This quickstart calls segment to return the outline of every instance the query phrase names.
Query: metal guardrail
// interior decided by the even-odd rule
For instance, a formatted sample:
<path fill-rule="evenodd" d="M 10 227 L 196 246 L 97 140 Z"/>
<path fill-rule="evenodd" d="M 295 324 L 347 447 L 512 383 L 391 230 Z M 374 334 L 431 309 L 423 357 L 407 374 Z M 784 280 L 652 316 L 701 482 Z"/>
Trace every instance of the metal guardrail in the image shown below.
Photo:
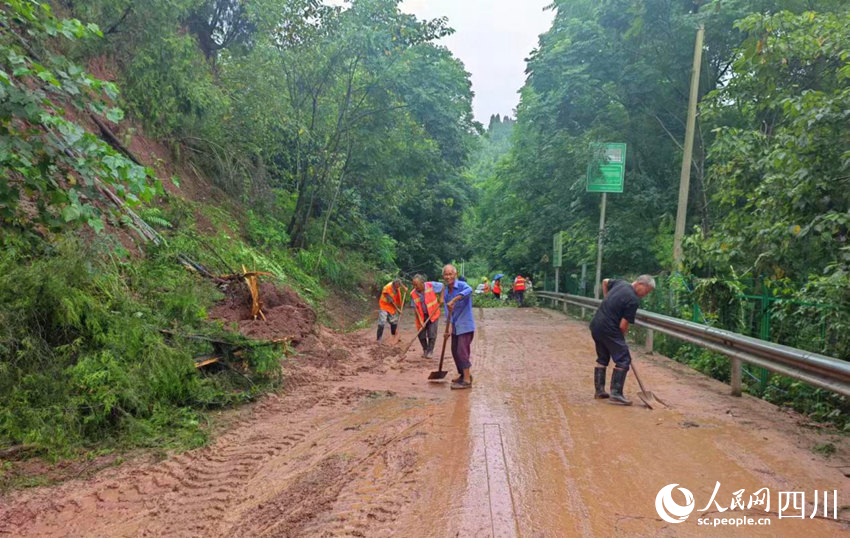
<path fill-rule="evenodd" d="M 707 326 L 639 309 L 636 316 L 636 324 L 648 329 L 647 346 L 651 352 L 653 332 L 658 332 L 730 357 L 732 373 L 731 378 L 732 395 L 741 396 L 741 364 L 745 362 L 850 398 L 850 362 L 791 347 L 760 340 L 733 332 Z M 553 303 L 571 304 L 582 308 L 597 309 L 601 301 L 597 299 L 561 293 L 538 291 L 536 295 Z"/>

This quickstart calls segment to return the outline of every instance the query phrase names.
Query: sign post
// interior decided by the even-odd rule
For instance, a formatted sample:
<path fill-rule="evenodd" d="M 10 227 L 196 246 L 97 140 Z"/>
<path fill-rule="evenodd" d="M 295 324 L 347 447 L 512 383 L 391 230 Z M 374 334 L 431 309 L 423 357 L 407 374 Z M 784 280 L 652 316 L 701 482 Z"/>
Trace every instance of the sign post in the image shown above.
<path fill-rule="evenodd" d="M 580 287 L 582 297 L 586 295 L 587 280 L 586 282 L 587 275 L 587 264 L 586 262 L 582 264 L 581 280 Z M 581 316 L 583 320 L 585 316 L 585 309 L 583 306 L 581 310 Z"/>
<path fill-rule="evenodd" d="M 560 231 L 553 235 L 553 266 L 555 269 L 555 293 L 559 293 L 559 284 L 560 280 L 559 275 L 559 270 L 562 265 L 562 237 Z"/>
<path fill-rule="evenodd" d="M 596 277 L 594 287 L 594 297 L 598 299 L 601 292 L 601 278 L 602 250 L 604 233 L 605 215 L 607 200 L 607 193 L 619 193 L 623 192 L 626 155 L 626 143 L 607 143 L 603 144 L 594 144 L 591 148 L 594 155 L 587 167 L 587 192 L 602 192 L 599 232 L 597 246 Z"/>

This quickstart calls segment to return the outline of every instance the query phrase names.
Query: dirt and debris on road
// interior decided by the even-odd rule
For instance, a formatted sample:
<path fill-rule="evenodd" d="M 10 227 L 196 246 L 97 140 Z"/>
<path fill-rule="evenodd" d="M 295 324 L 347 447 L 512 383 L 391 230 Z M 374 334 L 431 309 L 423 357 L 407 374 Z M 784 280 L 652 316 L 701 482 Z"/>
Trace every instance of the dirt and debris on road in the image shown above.
<path fill-rule="evenodd" d="M 842 470 L 850 463 L 847 437 L 800 426 L 800 417 L 753 398 L 730 398 L 727 387 L 665 358 L 636 353 L 645 382 L 673 408 L 660 410 L 608 405 L 592 398 L 593 347 L 585 325 L 553 312 L 536 309 L 496 309 L 477 312 L 478 328 L 473 345 L 474 389 L 450 392 L 447 384 L 426 382 L 437 361 L 423 359 L 416 344 L 404 358 L 375 343 L 372 330 L 340 335 L 324 329 L 304 337 L 287 370 L 291 383 L 285 392 L 267 397 L 246 411 L 212 445 L 158 462 L 138 461 L 55 487 L 18 491 L 0 499 L 0 534 L 31 536 L 697 536 L 837 536 L 848 532 L 850 485 Z M 748 495 L 765 486 L 774 494 L 769 512 L 755 509 L 734 514 L 769 518 L 771 525 L 709 529 L 699 525 L 696 517 L 717 517 L 716 507 L 701 513 L 718 481 L 718 506 L 725 507 L 740 488 Z M 838 491 L 839 519 L 778 519 L 778 491 Z M 698 511 L 681 525 L 664 522 L 654 508 L 657 493 L 670 483 L 692 490 Z M 829 459 L 815 453 L 811 448 L 828 441 L 837 448 Z M 630 377 L 625 392 L 634 398 L 636 385 Z M 400 342 L 414 335 L 408 325 Z"/>
<path fill-rule="evenodd" d="M 243 282 L 233 282 L 225 289 L 225 299 L 210 310 L 209 315 L 211 319 L 238 324 L 239 332 L 247 337 L 259 340 L 276 341 L 287 339 L 292 341 L 296 345 L 313 332 L 317 317 L 315 311 L 301 299 L 295 291 L 285 287 L 281 288 L 269 282 L 261 282 L 259 286 L 259 294 L 262 301 L 265 320 L 253 318 L 251 310 L 252 301 L 250 290 Z"/>

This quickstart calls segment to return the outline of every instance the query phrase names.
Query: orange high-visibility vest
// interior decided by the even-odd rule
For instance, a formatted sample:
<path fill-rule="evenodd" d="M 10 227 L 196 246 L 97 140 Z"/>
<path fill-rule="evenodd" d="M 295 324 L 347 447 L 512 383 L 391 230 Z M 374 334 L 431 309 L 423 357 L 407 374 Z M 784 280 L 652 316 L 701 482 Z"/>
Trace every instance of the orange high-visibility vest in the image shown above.
<path fill-rule="evenodd" d="M 497 294 L 500 294 L 501 292 L 500 284 L 500 280 L 496 280 L 493 284 L 493 292 Z"/>
<path fill-rule="evenodd" d="M 420 319 L 424 319 L 429 318 L 433 322 L 438 320 L 440 316 L 440 311 L 437 296 L 430 281 L 425 283 L 424 296 L 425 306 L 430 316 L 426 316 L 426 311 L 422 306 L 422 298 L 417 290 L 411 291 L 411 297 L 419 315 L 416 320 L 416 326 L 418 330 L 421 326 Z"/>
<path fill-rule="evenodd" d="M 392 287 L 392 282 L 384 287 L 381 293 L 379 304 L 379 308 L 391 314 L 395 314 L 397 310 L 396 306 L 391 302 L 387 301 L 386 295 L 390 295 L 395 300 L 397 304 L 401 304 L 402 299 L 401 296 L 401 287 L 394 294 Z"/>
<path fill-rule="evenodd" d="M 489 285 L 485 281 L 483 289 L 483 293 L 485 294 L 489 293 L 490 289 Z"/>
<path fill-rule="evenodd" d="M 526 286 L 525 283 L 525 279 L 521 276 L 518 275 L 515 279 L 514 284 L 514 290 L 517 291 L 524 291 Z"/>

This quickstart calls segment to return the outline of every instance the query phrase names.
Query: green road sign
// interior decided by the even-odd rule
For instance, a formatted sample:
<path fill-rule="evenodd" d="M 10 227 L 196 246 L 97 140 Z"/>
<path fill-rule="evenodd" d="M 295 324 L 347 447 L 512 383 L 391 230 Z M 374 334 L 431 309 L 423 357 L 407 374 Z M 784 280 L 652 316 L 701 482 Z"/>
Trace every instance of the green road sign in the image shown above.
<path fill-rule="evenodd" d="M 561 232 L 558 232 L 553 235 L 553 267 L 557 268 L 562 266 L 562 241 Z"/>
<path fill-rule="evenodd" d="M 602 144 L 592 144 L 593 157 L 588 165 L 587 172 L 587 192 L 618 193 L 623 192 L 626 155 L 626 143 L 606 143 Z"/>

